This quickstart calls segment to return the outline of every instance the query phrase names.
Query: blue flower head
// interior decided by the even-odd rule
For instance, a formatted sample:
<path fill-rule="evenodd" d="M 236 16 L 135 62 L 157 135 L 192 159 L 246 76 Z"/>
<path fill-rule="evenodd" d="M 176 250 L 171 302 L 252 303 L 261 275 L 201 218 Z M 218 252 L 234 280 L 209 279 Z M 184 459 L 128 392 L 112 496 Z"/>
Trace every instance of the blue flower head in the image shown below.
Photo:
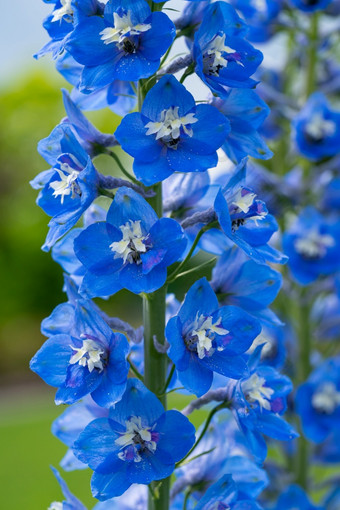
<path fill-rule="evenodd" d="M 201 25 L 195 36 L 193 53 L 196 64 L 195 72 L 212 91 L 223 98 L 227 92 L 228 87 L 245 88 L 253 88 L 258 83 L 251 78 L 262 61 L 263 57 L 262 53 L 254 48 L 243 37 L 246 33 L 245 23 L 240 19 L 232 5 L 219 1 L 213 3 L 207 8 Z"/>
<path fill-rule="evenodd" d="M 133 167 L 136 177 L 146 185 L 151 185 L 167 178 L 176 171 L 183 172 L 201 172 L 215 166 L 218 160 L 216 151 L 225 141 L 229 128 L 227 121 L 223 115 L 213 106 L 205 104 L 196 105 L 193 96 L 171 75 L 166 75 L 149 91 L 142 106 L 141 113 L 131 113 L 124 118 L 115 133 L 117 139 L 125 151 L 135 158 Z"/>
<path fill-rule="evenodd" d="M 231 4 L 243 14 L 249 27 L 248 39 L 253 42 L 261 43 L 265 42 L 273 35 L 274 29 L 274 24 L 282 8 L 282 0 L 265 0 L 256 2 L 247 0 L 232 0 Z"/>
<path fill-rule="evenodd" d="M 238 163 L 246 156 L 251 156 L 257 159 L 268 159 L 272 157 L 272 153 L 267 146 L 261 137 L 258 131 L 266 118 L 269 114 L 269 108 L 253 90 L 237 89 L 232 89 L 225 94 L 224 99 L 216 98 L 213 99 L 212 104 L 229 120 L 231 129 L 225 142 L 221 147 L 232 161 Z"/>
<path fill-rule="evenodd" d="M 293 121 L 294 132 L 294 139 L 300 153 L 312 160 L 319 160 L 325 157 L 333 156 L 340 152 L 339 148 L 340 140 L 340 112 L 331 110 L 328 102 L 325 96 L 321 92 L 316 92 L 310 96 L 306 104 Z"/>
<path fill-rule="evenodd" d="M 281 493 L 273 510 L 293 510 L 297 508 L 300 510 L 322 510 L 322 507 L 312 504 L 307 495 L 303 489 L 297 485 L 291 485 L 282 493 Z"/>
<path fill-rule="evenodd" d="M 279 320 L 273 312 L 267 308 L 275 299 L 280 289 L 282 281 L 281 274 L 267 265 L 260 265 L 247 257 L 239 247 L 234 247 L 225 251 L 219 259 L 213 271 L 212 276 L 211 286 L 218 296 L 220 302 L 224 305 L 234 305 L 242 308 L 249 313 L 269 322 L 280 324 Z"/>
<path fill-rule="evenodd" d="M 249 361 L 250 376 L 242 379 L 236 383 L 232 397 L 233 401 L 233 409 L 235 417 L 239 425 L 247 440 L 249 447 L 257 461 L 262 463 L 266 457 L 267 453 L 266 444 L 261 434 L 263 434 L 272 438 L 285 441 L 293 439 L 298 436 L 293 427 L 284 420 L 281 415 L 285 412 L 287 395 L 291 392 L 292 388 L 291 382 L 287 377 L 280 374 L 272 367 L 264 365 L 259 365 L 261 351 L 263 346 L 259 346 L 255 350 Z"/>
<path fill-rule="evenodd" d="M 114 334 L 89 301 L 79 300 L 77 304 L 76 317 L 77 321 L 74 325 L 71 334 L 61 333 L 53 334 L 43 345 L 30 362 L 30 368 L 35 372 L 48 384 L 58 388 L 55 400 L 57 404 L 72 404 L 90 393 L 96 403 L 104 407 L 110 407 L 121 398 L 125 390 L 129 366 L 126 359 L 129 350 L 127 341 L 125 336 L 119 333 Z M 59 318 L 59 314 L 65 312 L 66 306 L 61 310 L 61 306 L 54 311 L 54 317 Z M 58 324 L 59 330 L 65 328 L 68 318 L 67 316 Z M 70 310 L 71 318 L 74 313 L 71 305 Z"/>
<path fill-rule="evenodd" d="M 297 412 L 300 416 L 304 435 L 310 440 L 316 443 L 320 443 L 326 439 L 331 433 L 337 431 L 340 418 L 340 357 L 327 359 L 316 369 L 312 373 L 304 384 L 299 387 L 295 398 Z"/>
<path fill-rule="evenodd" d="M 261 507 L 253 500 L 245 499 L 243 493 L 239 494 L 237 485 L 230 474 L 225 474 L 206 491 L 206 492 L 195 507 L 198 510 L 212 510 L 216 509 L 221 510 L 246 508 L 249 510 L 261 510 Z"/>
<path fill-rule="evenodd" d="M 268 478 L 265 470 L 255 464 L 249 457 L 249 451 L 235 421 L 231 415 L 230 410 L 217 413 L 211 422 L 202 440 L 193 453 L 188 458 L 188 462 L 177 470 L 177 478 L 172 487 L 172 495 L 175 497 L 189 487 L 194 497 L 199 502 L 208 489 L 217 480 L 226 473 L 230 473 L 241 491 L 249 498 L 256 498 L 268 484 Z M 209 450 L 209 455 L 203 455 Z"/>
<path fill-rule="evenodd" d="M 185 388 L 199 396 L 207 392 L 211 386 L 214 372 L 237 379 L 247 374 L 247 367 L 242 355 L 250 346 L 255 337 L 260 333 L 260 327 L 256 319 L 255 319 L 239 308 L 231 306 L 219 308 L 216 296 L 205 278 L 201 278 L 189 289 L 184 302 L 177 315 L 170 320 L 166 327 L 166 337 L 170 345 L 169 356 L 175 364 L 179 379 Z"/>
<path fill-rule="evenodd" d="M 338 222 L 333 219 L 324 218 L 314 207 L 310 206 L 303 210 L 290 228 L 283 236 L 283 244 L 284 252 L 289 256 L 289 267 L 295 279 L 302 285 L 306 285 L 314 281 L 321 275 L 331 274 L 338 270 L 340 263 L 339 256 L 340 226 Z"/>
<path fill-rule="evenodd" d="M 55 3 L 52 13 L 43 21 L 43 26 L 48 33 L 51 39 L 35 56 L 35 58 L 39 58 L 48 53 L 52 53 L 53 58 L 57 58 L 65 49 L 65 45 L 67 41 L 69 34 L 73 31 L 74 27 L 81 19 L 102 14 L 103 12 L 103 3 L 98 0 L 83 0 L 80 2 L 77 0 L 57 0 L 53 2 L 48 1 L 44 3 Z"/>
<path fill-rule="evenodd" d="M 167 267 L 179 259 L 185 248 L 187 242 L 182 229 L 176 221 L 169 218 L 158 218 L 151 206 L 137 193 L 129 188 L 122 187 L 117 192 L 114 200 L 108 212 L 106 222 L 99 222 L 91 225 L 81 233 L 74 243 L 76 255 L 87 270 L 80 290 L 91 297 L 112 295 L 123 288 L 135 293 L 152 292 L 161 287 L 165 282 L 167 274 Z"/>
<path fill-rule="evenodd" d="M 267 244 L 273 234 L 278 228 L 276 220 L 268 211 L 265 203 L 257 199 L 255 193 L 245 185 L 246 171 L 246 159 L 243 159 L 226 185 L 219 190 L 215 199 L 214 206 L 219 223 L 224 233 L 251 258 L 258 263 L 263 264 L 267 261 L 278 263 L 285 263 L 287 258 L 277 250 Z"/>
<path fill-rule="evenodd" d="M 34 189 L 41 189 L 37 199 L 37 204 L 52 218 L 49 224 L 50 229 L 42 249 L 46 251 L 53 247 L 54 243 L 73 227 L 98 195 L 99 176 L 89 157 L 76 138 L 70 125 L 66 123 L 58 126 L 53 130 L 49 137 L 40 142 L 38 147 L 40 154 L 54 167 L 41 173 L 30 183 Z"/>
<path fill-rule="evenodd" d="M 310 13 L 321 10 L 325 9 L 331 2 L 333 0 L 290 0 L 293 5 L 299 9 L 305 12 Z"/>
<path fill-rule="evenodd" d="M 110 84 L 115 80 L 134 81 L 151 76 L 158 69 L 161 57 L 171 44 L 175 36 L 175 27 L 166 14 L 159 12 L 152 13 L 146 1 L 142 0 L 109 0 L 105 7 L 103 18 L 98 16 L 85 19 L 79 22 L 68 38 L 66 48 L 76 61 L 84 66 L 81 77 L 80 88 L 90 90 L 103 87 Z"/>
<path fill-rule="evenodd" d="M 137 379 L 129 379 L 126 391 L 122 399 L 110 412 L 109 417 L 95 420 L 86 427 L 74 445 L 74 453 L 83 462 L 95 471 L 92 478 L 92 491 L 94 496 L 100 500 L 104 500 L 121 495 L 134 483 L 141 484 L 148 484 L 152 481 L 162 479 L 171 475 L 174 470 L 176 462 L 182 459 L 192 446 L 195 439 L 195 429 L 186 417 L 177 411 L 165 411 L 157 397 L 152 393 Z"/>

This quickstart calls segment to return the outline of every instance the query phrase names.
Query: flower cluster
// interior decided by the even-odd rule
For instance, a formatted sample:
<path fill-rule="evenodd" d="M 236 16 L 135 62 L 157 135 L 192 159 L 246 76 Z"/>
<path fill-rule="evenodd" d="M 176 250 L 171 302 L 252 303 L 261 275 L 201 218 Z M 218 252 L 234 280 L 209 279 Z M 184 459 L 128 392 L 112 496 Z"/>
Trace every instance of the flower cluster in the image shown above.
<path fill-rule="evenodd" d="M 67 299 L 42 322 L 42 334 L 48 338 L 31 360 L 31 369 L 57 390 L 55 404 L 70 404 L 53 425 L 53 433 L 69 448 L 60 465 L 67 471 L 89 467 L 93 472 L 90 489 L 99 502 L 95 510 L 117 509 L 192 510 L 316 508 L 309 500 L 308 464 L 312 454 L 306 439 L 315 442 L 313 456 L 321 462 L 339 462 L 340 377 L 338 355 L 327 360 L 327 346 L 340 331 L 339 292 L 340 128 L 340 114 L 316 88 L 320 82 L 338 92 L 340 68 L 329 63 L 332 41 L 319 33 L 318 12 L 336 2 L 251 0 L 189 2 L 178 17 L 165 2 L 140 0 L 45 0 L 53 9 L 43 25 L 51 39 L 36 56 L 52 52 L 58 70 L 74 89 L 62 92 L 67 116 L 37 148 L 51 168 L 39 174 L 30 184 L 39 191 L 37 203 L 51 219 L 43 247 L 64 270 Z M 290 72 L 261 68 L 263 54 L 251 44 L 270 42 L 281 32 L 289 31 L 291 52 L 281 56 Z M 143 302 L 143 324 L 134 309 L 128 310 L 129 322 L 105 313 L 93 298 L 107 299 L 106 310 L 118 299 L 122 290 L 138 295 Z M 82 112 L 108 107 L 122 117 L 114 134 L 99 133 Z M 49 510 L 86 510 L 80 501 L 72 495 L 58 472 L 54 470 L 66 501 L 52 504 Z M 97 156 L 113 161 L 112 175 L 102 174 Z M 199 408 L 205 421 L 196 431 L 190 415 Z M 296 470 L 293 473 L 270 453 L 276 448 Z M 296 76 L 307 62 L 307 94 Z M 327 496 L 333 506 L 339 497 L 332 489 Z M 301 418 L 298 432 L 293 425 L 295 412 Z M 317 349 L 313 328 L 325 347 Z M 185 54 L 175 55 L 182 40 Z M 292 399 L 293 382 L 300 386 Z M 300 55 L 295 47 L 307 47 Z"/>

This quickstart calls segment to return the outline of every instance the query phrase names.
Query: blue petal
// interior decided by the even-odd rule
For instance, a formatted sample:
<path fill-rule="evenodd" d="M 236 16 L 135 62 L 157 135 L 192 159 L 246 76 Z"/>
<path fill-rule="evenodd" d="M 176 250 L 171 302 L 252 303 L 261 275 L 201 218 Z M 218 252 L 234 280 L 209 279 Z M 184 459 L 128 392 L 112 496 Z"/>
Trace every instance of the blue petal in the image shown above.
<path fill-rule="evenodd" d="M 61 334 L 69 334 L 72 329 L 75 319 L 75 313 L 74 306 L 69 303 L 62 303 L 55 308 L 50 316 L 44 319 L 41 324 L 41 330 L 42 334 L 48 337 L 52 335 Z"/>
<path fill-rule="evenodd" d="M 229 356 L 221 352 L 216 351 L 211 357 L 207 356 L 200 360 L 200 363 L 205 367 L 213 372 L 216 372 L 233 379 L 241 379 L 242 377 L 246 377 L 249 373 L 246 361 L 240 356 Z"/>
<path fill-rule="evenodd" d="M 169 356 L 179 370 L 183 370 L 187 369 L 190 359 L 190 355 L 187 349 L 183 340 L 182 333 L 182 325 L 179 317 L 177 316 L 171 318 L 167 324 L 166 329 L 166 338 L 170 345 L 170 349 L 168 353 Z"/>
<path fill-rule="evenodd" d="M 80 293 L 90 298 L 97 297 L 104 297 L 112 295 L 122 289 L 122 286 L 119 280 L 119 272 L 108 274 L 98 275 L 91 272 L 87 272 L 84 277 L 80 289 Z"/>
<path fill-rule="evenodd" d="M 122 495 L 131 485 L 133 482 L 129 481 L 127 477 L 127 472 L 130 464 L 122 462 L 120 469 L 113 473 L 107 474 L 103 474 L 95 472 L 92 477 L 91 484 L 92 493 L 94 497 L 101 501 L 104 501 L 108 499 Z"/>
<path fill-rule="evenodd" d="M 101 38 L 100 34 L 106 27 L 105 21 L 97 16 L 92 16 L 80 22 L 74 29 L 68 38 L 65 48 L 73 57 L 76 61 L 83 65 L 90 66 L 95 66 L 106 63 L 112 60 L 113 56 L 113 45 L 105 44 Z"/>
<path fill-rule="evenodd" d="M 170 75 L 166 75 L 160 79 L 156 85 L 148 92 L 142 106 L 141 113 L 148 119 L 154 122 L 160 120 L 161 112 L 175 106 L 179 108 L 178 113 L 180 117 L 186 115 L 187 113 L 195 108 L 195 101 L 193 97 L 186 89 L 184 85 L 180 84 L 174 76 Z"/>
<path fill-rule="evenodd" d="M 183 371 L 177 370 L 178 377 L 184 387 L 192 393 L 199 397 L 206 393 L 210 389 L 213 379 L 213 373 L 210 368 L 206 368 L 201 362 L 198 358 L 196 353 L 190 353 L 190 360 L 187 368 Z"/>
<path fill-rule="evenodd" d="M 46 341 L 40 349 L 31 360 L 30 365 L 31 370 L 38 374 L 46 383 L 52 386 L 58 387 L 64 383 L 70 358 L 72 355 L 73 351 L 70 345 L 73 341 L 69 335 L 55 335 Z"/>
<path fill-rule="evenodd" d="M 158 421 L 156 429 L 159 434 L 160 432 L 160 439 L 157 446 L 165 452 L 174 463 L 182 459 L 188 452 L 195 442 L 195 428 L 185 416 L 179 412 L 174 410 L 170 410 L 163 414 Z M 178 433 L 179 429 L 181 431 L 180 436 Z"/>
<path fill-rule="evenodd" d="M 114 253 L 110 248 L 110 244 L 121 239 L 121 232 L 108 222 L 98 222 L 87 227 L 74 241 L 74 247 L 75 253 L 85 267 L 99 274 L 108 274 L 120 268 L 122 264 L 122 259 L 114 259 Z"/>
<path fill-rule="evenodd" d="M 168 159 L 161 154 L 159 158 L 151 163 L 138 160 L 134 160 L 133 168 L 135 175 L 144 185 L 149 186 L 164 180 L 172 174 L 174 170 L 169 164 Z"/>
<path fill-rule="evenodd" d="M 114 420 L 124 425 L 127 419 L 132 416 L 140 416 L 146 419 L 147 423 L 151 425 L 164 413 L 164 408 L 156 396 L 144 386 L 142 382 L 136 379 L 129 378 L 127 384 L 127 389 L 121 401 L 117 403 L 114 409 L 110 411 L 110 417 Z"/>
<path fill-rule="evenodd" d="M 96 369 L 89 373 L 89 369 L 78 364 L 69 365 L 67 371 L 67 375 L 64 383 L 58 390 L 56 394 L 55 402 L 57 405 L 64 404 L 72 404 L 97 388 L 101 381 L 102 375 Z"/>
<path fill-rule="evenodd" d="M 262 433 L 268 436 L 278 440 L 291 440 L 300 436 L 291 425 L 287 423 L 284 419 L 277 415 L 272 413 L 258 413 L 257 421 L 256 426 L 257 431 Z"/>
<path fill-rule="evenodd" d="M 218 309 L 218 301 L 206 278 L 202 278 L 194 283 L 189 290 L 185 298 L 185 300 L 178 313 L 179 316 L 183 325 L 187 323 L 194 323 L 196 316 L 202 314 L 206 316 L 210 315 Z"/>
<path fill-rule="evenodd" d="M 116 138 L 121 145 L 124 151 L 136 158 L 144 162 L 150 162 L 158 158 L 163 148 L 163 144 L 160 142 L 155 140 L 152 135 L 146 135 L 146 129 L 141 117 L 140 113 L 136 112 L 127 115 L 123 118 L 115 133 Z"/>
<path fill-rule="evenodd" d="M 152 226 L 159 219 L 151 206 L 146 201 L 143 197 L 130 188 L 124 187 L 120 187 L 117 192 L 114 200 L 108 212 L 107 221 L 118 228 L 131 220 L 132 221 L 136 221 L 141 220 L 141 224 L 145 229 L 148 232 Z"/>

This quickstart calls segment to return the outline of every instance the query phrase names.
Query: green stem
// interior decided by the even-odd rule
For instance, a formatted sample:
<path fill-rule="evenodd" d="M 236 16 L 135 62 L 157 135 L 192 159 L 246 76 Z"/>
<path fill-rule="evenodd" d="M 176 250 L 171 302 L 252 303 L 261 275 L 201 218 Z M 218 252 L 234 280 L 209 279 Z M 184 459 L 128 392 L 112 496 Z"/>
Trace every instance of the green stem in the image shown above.
<path fill-rule="evenodd" d="M 121 172 L 130 180 L 136 184 L 140 186 L 141 184 L 140 182 L 127 171 L 121 162 L 118 156 L 112 151 L 108 150 L 106 153 L 114 159 Z"/>
<path fill-rule="evenodd" d="M 131 361 L 132 360 L 128 359 L 130 365 L 130 369 L 136 377 L 142 381 L 142 383 L 144 379 L 143 377 L 139 372 L 137 368 L 135 366 Z"/>
<path fill-rule="evenodd" d="M 210 229 L 214 227 L 218 224 L 217 222 L 213 222 L 212 224 L 206 225 L 200 229 L 200 230 L 197 234 L 195 239 L 186 257 L 168 277 L 167 282 L 173 281 L 174 278 L 179 274 L 181 270 L 187 263 L 190 259 L 202 235 Z"/>
<path fill-rule="evenodd" d="M 193 446 L 183 459 L 176 464 L 176 468 L 180 467 L 183 463 L 193 452 L 197 447 L 203 438 L 209 426 L 212 419 L 217 412 L 228 407 L 228 405 L 226 402 L 222 402 L 222 403 L 218 405 L 210 411 L 203 428 L 197 440 Z"/>
<path fill-rule="evenodd" d="M 306 99 L 315 91 L 317 75 L 316 74 L 317 59 L 318 43 L 318 13 L 311 14 L 310 27 L 309 39 L 308 54 L 308 64 L 306 76 Z"/>
<path fill-rule="evenodd" d="M 165 394 L 168 387 L 170 383 L 172 378 L 175 371 L 175 365 L 173 365 L 170 371 L 161 394 L 160 393 L 159 397 L 164 395 Z"/>
<path fill-rule="evenodd" d="M 164 336 L 167 285 L 164 286 L 153 293 L 143 296 L 144 347 L 144 384 L 155 394 L 156 394 L 166 410 L 167 408 L 167 399 L 166 394 L 162 394 L 167 381 L 168 358 L 165 353 L 159 353 L 156 349 L 154 343 L 154 337 L 161 344 L 165 344 L 165 334 Z M 157 484 L 158 499 L 156 499 L 149 493 L 148 502 L 148 510 L 169 510 L 170 477 L 163 480 L 160 486 L 156 481 L 151 484 L 154 490 Z M 154 187 L 156 194 L 149 201 L 152 206 L 159 217 L 162 217 L 162 188 L 160 183 Z"/>
<path fill-rule="evenodd" d="M 188 275 L 211 267 L 215 265 L 217 259 L 215 256 L 214 258 L 207 260 L 209 261 L 204 262 L 198 266 L 192 268 L 179 274 L 172 279 L 168 278 L 167 283 L 172 283 L 173 281 Z"/>

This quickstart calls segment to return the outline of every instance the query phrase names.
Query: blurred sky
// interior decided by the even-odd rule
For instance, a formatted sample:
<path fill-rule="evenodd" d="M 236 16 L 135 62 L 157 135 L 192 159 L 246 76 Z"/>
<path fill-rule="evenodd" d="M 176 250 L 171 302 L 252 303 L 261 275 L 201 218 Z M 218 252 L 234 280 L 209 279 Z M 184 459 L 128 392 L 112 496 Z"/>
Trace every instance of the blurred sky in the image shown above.
<path fill-rule="evenodd" d="M 32 68 L 33 60 L 33 54 L 48 41 L 48 37 L 41 25 L 42 21 L 51 10 L 51 6 L 45 3 L 41 0 L 13 0 L 9 1 L 1 0 L 2 10 L 0 25 L 0 46 L 1 50 L 0 69 L 0 86 L 6 85 L 26 69 Z M 37 65 L 42 66 L 46 66 L 48 58 L 43 61 Z"/>

